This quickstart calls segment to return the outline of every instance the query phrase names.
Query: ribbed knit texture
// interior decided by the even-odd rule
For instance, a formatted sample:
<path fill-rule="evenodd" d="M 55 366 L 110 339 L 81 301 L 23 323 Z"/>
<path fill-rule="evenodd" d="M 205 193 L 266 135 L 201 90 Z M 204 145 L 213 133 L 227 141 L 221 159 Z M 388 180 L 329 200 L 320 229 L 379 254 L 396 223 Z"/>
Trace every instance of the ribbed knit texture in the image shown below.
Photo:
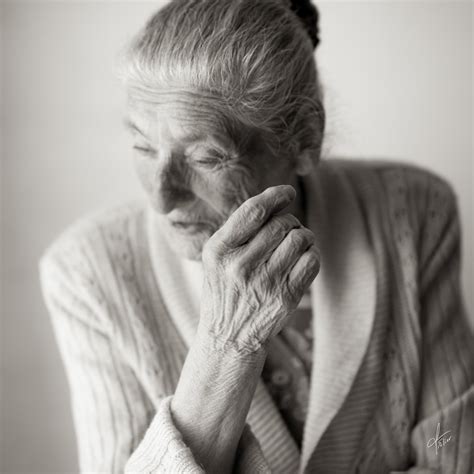
<path fill-rule="evenodd" d="M 269 345 L 266 359 L 262 374 L 262 378 L 268 391 L 279 410 L 288 428 L 299 448 L 301 448 L 304 423 L 308 407 L 309 393 L 309 376 L 311 372 L 312 358 L 312 334 L 311 321 L 312 317 L 310 293 L 309 289 L 304 295 L 298 306 L 291 316 L 286 326 L 274 337 Z"/>
<path fill-rule="evenodd" d="M 467 474 L 473 470 L 473 353 L 474 343 L 460 293 L 460 234 L 456 198 L 448 183 L 433 174 L 411 166 L 389 163 L 333 160 L 323 163 L 306 182 L 319 209 L 309 220 L 309 227 L 319 236 L 323 251 L 321 274 L 315 279 L 313 303 L 319 308 L 315 314 L 315 353 L 312 372 L 309 410 L 301 454 L 263 383 L 258 384 L 238 451 L 235 472 L 375 473 L 393 472 Z M 199 263 L 185 263 L 169 251 L 153 220 L 153 213 L 145 203 L 135 202 L 84 217 L 57 238 L 41 258 L 40 269 L 42 289 L 69 380 L 81 472 L 202 472 L 173 424 L 168 407 L 196 327 L 198 315 L 199 281 L 186 278 L 190 268 L 198 268 Z M 440 432 L 450 431 L 451 440 L 437 451 L 428 445 L 440 423 Z"/>

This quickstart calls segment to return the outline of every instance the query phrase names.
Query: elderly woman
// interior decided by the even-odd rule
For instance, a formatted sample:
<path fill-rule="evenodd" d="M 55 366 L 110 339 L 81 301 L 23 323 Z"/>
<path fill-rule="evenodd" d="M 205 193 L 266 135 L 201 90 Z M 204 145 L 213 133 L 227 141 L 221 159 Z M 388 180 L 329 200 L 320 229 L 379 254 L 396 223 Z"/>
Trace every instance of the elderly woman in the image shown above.
<path fill-rule="evenodd" d="M 306 1 L 262 0 L 175 0 L 154 15 L 132 43 L 124 59 L 123 77 L 130 103 L 126 123 L 133 135 L 136 169 L 150 201 L 132 203 L 83 218 L 61 235 L 44 254 L 40 265 L 42 286 L 69 379 L 81 468 L 83 472 L 339 473 L 434 472 L 467 473 L 472 471 L 473 407 L 473 340 L 463 308 L 459 279 L 460 239 L 456 197 L 445 180 L 418 168 L 400 164 L 319 159 L 324 127 L 324 111 L 313 51 L 318 44 L 317 9 Z"/>

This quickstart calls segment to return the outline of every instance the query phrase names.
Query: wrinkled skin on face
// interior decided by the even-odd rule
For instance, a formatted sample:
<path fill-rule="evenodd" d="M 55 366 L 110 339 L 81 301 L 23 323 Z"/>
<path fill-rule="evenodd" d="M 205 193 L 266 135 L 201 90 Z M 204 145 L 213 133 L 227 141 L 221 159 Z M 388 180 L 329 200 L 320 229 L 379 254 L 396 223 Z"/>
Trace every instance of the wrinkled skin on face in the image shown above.
<path fill-rule="evenodd" d="M 294 161 L 273 156 L 258 133 L 245 130 L 237 131 L 237 136 L 231 136 L 212 109 L 194 101 L 176 97 L 158 105 L 130 104 L 127 123 L 133 137 L 134 162 L 138 176 L 153 208 L 159 216 L 160 224 L 173 250 L 184 257 L 196 260 L 200 259 L 204 244 L 219 229 L 238 206 L 248 199 L 270 186 L 281 184 L 295 184 Z M 297 199 L 287 211 L 299 215 Z"/>

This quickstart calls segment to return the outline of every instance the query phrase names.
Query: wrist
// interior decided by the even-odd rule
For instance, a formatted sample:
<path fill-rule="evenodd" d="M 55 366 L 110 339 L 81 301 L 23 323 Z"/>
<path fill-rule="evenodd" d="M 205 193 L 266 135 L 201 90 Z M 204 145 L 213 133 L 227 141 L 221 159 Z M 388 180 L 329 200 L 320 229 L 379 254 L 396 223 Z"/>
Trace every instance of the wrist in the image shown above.
<path fill-rule="evenodd" d="M 200 323 L 197 330 L 195 339 L 193 344 L 205 357 L 216 358 L 223 363 L 235 363 L 245 365 L 262 365 L 267 355 L 267 349 L 266 344 L 256 344 L 251 346 L 247 344 L 243 344 L 238 341 L 230 341 L 215 333 L 204 325 Z"/>
<path fill-rule="evenodd" d="M 177 386 L 171 404 L 171 411 L 175 425 L 182 435 L 185 442 L 209 472 L 222 472 L 223 459 L 232 459 L 239 441 L 256 387 L 261 374 L 267 351 L 264 346 L 252 353 L 240 351 L 236 345 L 228 341 L 222 341 L 200 327 L 190 348 Z M 222 468 L 216 471 L 209 467 L 216 458 L 216 453 L 220 453 L 217 457 Z"/>

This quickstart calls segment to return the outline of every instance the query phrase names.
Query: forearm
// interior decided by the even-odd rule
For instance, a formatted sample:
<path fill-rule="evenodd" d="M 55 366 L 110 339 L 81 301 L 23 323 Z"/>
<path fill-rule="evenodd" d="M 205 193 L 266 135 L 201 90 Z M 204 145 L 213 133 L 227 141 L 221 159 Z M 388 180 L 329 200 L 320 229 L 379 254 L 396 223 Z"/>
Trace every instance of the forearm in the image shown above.
<path fill-rule="evenodd" d="M 290 186 L 274 186 L 245 201 L 210 238 L 203 247 L 202 258 L 204 275 L 198 333 L 186 359 L 171 405 L 173 422 L 197 461 L 210 473 L 230 473 L 234 465 L 235 454 L 266 355 L 265 345 L 285 324 L 289 316 L 318 272 L 319 260 L 314 234 L 301 226 L 300 222 L 290 214 L 278 214 L 295 199 L 296 191 Z M 229 341 L 224 346 L 218 341 Z"/>
<path fill-rule="evenodd" d="M 266 352 L 263 348 L 256 353 L 250 354 L 240 354 L 231 345 L 224 349 L 203 331 L 199 331 L 186 359 L 171 405 L 171 410 L 174 422 L 198 462 L 202 464 L 207 472 L 231 473 L 237 447 L 266 356 Z"/>

